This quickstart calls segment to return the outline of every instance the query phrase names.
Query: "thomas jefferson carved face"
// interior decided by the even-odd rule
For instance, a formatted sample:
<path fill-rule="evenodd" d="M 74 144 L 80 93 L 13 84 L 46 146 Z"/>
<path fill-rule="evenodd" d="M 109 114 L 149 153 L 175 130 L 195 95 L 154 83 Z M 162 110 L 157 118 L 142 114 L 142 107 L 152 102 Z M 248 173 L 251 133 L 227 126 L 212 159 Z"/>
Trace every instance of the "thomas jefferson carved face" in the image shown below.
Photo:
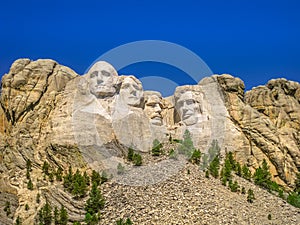
<path fill-rule="evenodd" d="M 120 90 L 120 97 L 124 103 L 128 104 L 127 105 L 136 107 L 140 106 L 143 93 L 142 85 L 135 77 L 131 76 L 127 77 L 125 77 L 125 78 L 122 82 Z"/>
<path fill-rule="evenodd" d="M 150 118 L 150 122 L 154 125 L 161 126 L 162 124 L 162 119 L 161 110 L 162 112 L 161 96 L 158 94 L 153 94 L 146 96 L 145 100 L 145 108 L 144 108 L 146 115 Z"/>
<path fill-rule="evenodd" d="M 180 95 L 176 102 L 176 109 L 177 109 L 182 122 L 188 126 L 189 126 L 193 125 L 197 123 L 198 119 L 199 108 L 197 103 L 194 98 L 192 91 L 187 91 L 185 92 L 180 94 Z"/>
<path fill-rule="evenodd" d="M 113 67 L 109 64 L 103 61 L 100 61 L 95 64 L 91 68 L 88 73 L 89 80 L 89 84 L 90 92 L 99 98 L 101 97 L 105 97 L 114 95 L 116 91 L 116 82 L 118 77 L 117 73 Z"/>

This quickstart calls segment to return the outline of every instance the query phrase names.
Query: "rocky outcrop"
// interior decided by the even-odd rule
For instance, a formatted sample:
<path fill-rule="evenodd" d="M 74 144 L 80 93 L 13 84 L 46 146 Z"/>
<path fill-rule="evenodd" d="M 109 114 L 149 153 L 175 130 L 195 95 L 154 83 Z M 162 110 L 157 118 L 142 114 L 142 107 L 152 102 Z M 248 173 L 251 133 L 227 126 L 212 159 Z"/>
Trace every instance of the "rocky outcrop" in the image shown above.
<path fill-rule="evenodd" d="M 62 203 L 66 206 L 72 220 L 77 220 L 82 212 L 83 202 L 77 201 L 63 191 L 63 186 L 50 184 L 42 179 L 41 167 L 46 160 L 53 168 L 62 167 L 65 171 L 70 165 L 81 170 L 98 169 L 96 170 L 111 169 L 116 171 L 116 164 L 125 162 L 123 157 L 126 153 L 130 146 L 146 156 L 151 149 L 155 138 L 164 143 L 171 138 L 182 139 L 186 128 L 190 131 L 194 145 L 203 152 L 207 151 L 211 143 L 217 140 L 223 154 L 227 151 L 232 151 L 238 161 L 249 166 L 253 170 L 259 166 L 264 158 L 268 161 L 274 181 L 291 188 L 300 165 L 300 84 L 282 79 L 272 80 L 265 86 L 261 86 L 244 93 L 244 84 L 240 79 L 224 74 L 205 78 L 196 85 L 178 86 L 173 96 L 164 99 L 158 92 L 144 91 L 141 82 L 133 76 L 119 76 L 113 67 L 105 62 L 97 62 L 85 76 L 80 76 L 70 69 L 52 60 L 38 60 L 20 59 L 13 63 L 9 72 L 3 76 L 0 103 L 0 182 L 1 188 L 0 199 L 10 199 L 15 220 L 18 215 L 26 216 L 26 223 L 32 223 L 41 204 L 36 204 L 35 199 L 38 192 L 43 196 L 41 202 L 49 201 L 58 206 Z M 31 191 L 27 190 L 26 163 L 27 159 L 31 160 L 33 169 L 31 177 L 34 187 L 39 187 Z M 160 168 L 169 162 L 155 162 L 154 168 Z M 3 224 L 10 224 L 13 219 L 2 219 L 4 215 L 0 214 Z M 30 211 L 25 211 L 24 204 L 30 201 Z M 142 171 L 152 171 L 150 162 Z"/>
<path fill-rule="evenodd" d="M 300 160 L 299 130 L 300 108 L 298 95 L 300 88 L 300 84 L 295 82 L 290 82 L 283 79 L 272 80 L 265 86 L 261 86 L 253 89 L 244 94 L 244 85 L 242 81 L 229 75 L 218 76 L 218 81 L 222 88 L 225 98 L 225 103 L 231 117 L 232 125 L 240 132 L 235 132 L 235 138 L 226 140 L 233 143 L 227 145 L 235 146 L 236 157 L 243 163 L 246 163 L 253 168 L 257 168 L 263 159 L 267 160 L 274 178 L 278 183 L 290 185 L 292 186 L 295 176 L 298 171 Z"/>

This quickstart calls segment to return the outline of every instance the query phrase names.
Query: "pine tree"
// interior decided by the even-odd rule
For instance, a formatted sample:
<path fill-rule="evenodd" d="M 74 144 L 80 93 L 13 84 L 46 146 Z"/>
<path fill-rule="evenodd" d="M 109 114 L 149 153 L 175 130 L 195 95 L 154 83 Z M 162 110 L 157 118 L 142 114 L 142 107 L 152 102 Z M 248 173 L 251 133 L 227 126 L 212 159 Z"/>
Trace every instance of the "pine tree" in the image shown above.
<path fill-rule="evenodd" d="M 101 181 L 101 177 L 99 173 L 94 170 L 92 172 L 91 180 L 92 184 L 95 183 L 97 184 L 98 187 Z"/>
<path fill-rule="evenodd" d="M 52 209 L 49 203 L 46 200 L 46 203 L 41 209 L 38 214 L 39 218 L 40 225 L 51 225 L 52 221 Z"/>
<path fill-rule="evenodd" d="M 183 140 L 181 144 L 178 148 L 179 155 L 180 154 L 184 154 L 189 160 L 192 155 L 192 154 L 195 150 L 195 148 L 192 139 L 191 134 L 189 130 L 185 130 L 183 137 Z"/>
<path fill-rule="evenodd" d="M 214 178 L 218 178 L 219 174 L 219 170 L 220 164 L 219 156 L 217 155 L 211 162 L 208 169 L 210 173 Z"/>
<path fill-rule="evenodd" d="M 22 221 L 20 217 L 18 216 L 16 220 L 16 221 L 15 225 L 22 225 Z"/>
<path fill-rule="evenodd" d="M 236 175 L 241 177 L 242 176 L 242 172 L 241 165 L 239 162 L 236 162 Z"/>
<path fill-rule="evenodd" d="M 104 207 L 105 202 L 103 197 L 98 187 L 97 183 L 94 182 L 92 185 L 92 188 L 89 195 L 89 199 L 87 201 L 85 207 L 86 212 L 90 214 L 90 215 L 94 215 L 94 214 L 98 213 L 98 211 Z"/>
<path fill-rule="evenodd" d="M 133 157 L 133 162 L 135 166 L 141 166 L 142 164 L 142 156 L 140 154 L 136 153 L 135 153 Z"/>
<path fill-rule="evenodd" d="M 231 170 L 232 172 L 232 165 L 229 159 L 228 158 L 227 156 L 225 159 L 225 162 L 221 172 L 221 175 L 222 183 L 226 181 L 228 181 L 232 179 Z"/>
<path fill-rule="evenodd" d="M 253 190 L 251 189 L 248 190 L 247 200 L 249 203 L 253 203 L 254 199 L 255 199 Z"/>
<path fill-rule="evenodd" d="M 29 181 L 27 183 L 27 187 L 29 190 L 33 190 L 33 184 L 30 178 Z"/>
<path fill-rule="evenodd" d="M 271 174 L 269 170 L 269 167 L 265 159 L 264 159 L 262 163 L 262 166 L 257 168 L 255 172 L 253 177 L 254 179 L 254 183 L 269 190 L 270 190 L 271 186 Z"/>
<path fill-rule="evenodd" d="M 6 214 L 8 217 L 11 213 L 10 203 L 11 202 L 7 201 L 5 202 L 5 206 L 3 210 L 5 210 L 3 211 L 7 213 Z"/>
<path fill-rule="evenodd" d="M 36 199 L 36 203 L 38 203 L 39 205 L 40 201 L 40 193 L 37 193 Z"/>
<path fill-rule="evenodd" d="M 72 191 L 73 179 L 72 168 L 70 165 L 69 168 L 68 172 L 66 176 L 64 176 L 64 180 L 63 184 L 66 189 L 70 192 Z"/>
<path fill-rule="evenodd" d="M 300 196 L 300 172 L 296 174 L 295 186 L 294 191 L 295 192 L 299 194 Z"/>
<path fill-rule="evenodd" d="M 29 206 L 26 202 L 25 209 L 27 212 L 29 210 Z"/>
<path fill-rule="evenodd" d="M 251 172 L 247 166 L 245 165 L 243 165 L 242 170 L 242 177 L 245 179 L 250 181 L 251 179 L 251 175 L 252 177 Z"/>
<path fill-rule="evenodd" d="M 53 217 L 54 221 L 54 224 L 56 225 L 60 225 L 59 216 L 58 208 L 55 206 L 54 213 L 54 219 Z"/>
<path fill-rule="evenodd" d="M 59 224 L 62 225 L 67 225 L 68 221 L 68 215 L 67 211 L 63 205 L 62 204 L 60 211 L 60 215 Z"/>
<path fill-rule="evenodd" d="M 200 150 L 195 149 L 192 154 L 189 160 L 191 162 L 198 165 L 200 164 L 201 157 L 202 153 L 201 154 Z"/>
<path fill-rule="evenodd" d="M 58 181 L 62 181 L 62 177 L 63 169 L 59 166 L 57 169 L 56 173 L 55 174 L 57 182 Z"/>
<path fill-rule="evenodd" d="M 27 159 L 26 164 L 26 170 L 30 172 L 32 171 L 32 167 L 30 159 Z"/>
<path fill-rule="evenodd" d="M 50 167 L 48 163 L 45 161 L 42 168 L 43 172 L 45 175 L 49 175 L 49 167 Z"/>
<path fill-rule="evenodd" d="M 87 173 L 86 170 L 83 175 L 86 185 L 89 186 L 90 184 L 90 178 Z"/>
<path fill-rule="evenodd" d="M 134 151 L 132 148 L 128 148 L 127 160 L 130 161 L 134 160 L 133 159 Z"/>
<path fill-rule="evenodd" d="M 31 166 L 31 162 L 28 158 L 27 160 L 26 163 L 26 178 L 29 179 L 30 179 L 30 173 L 32 170 Z"/>
<path fill-rule="evenodd" d="M 153 141 L 153 146 L 151 151 L 153 156 L 159 156 L 161 153 L 161 148 L 163 147 L 161 143 L 156 139 Z"/>

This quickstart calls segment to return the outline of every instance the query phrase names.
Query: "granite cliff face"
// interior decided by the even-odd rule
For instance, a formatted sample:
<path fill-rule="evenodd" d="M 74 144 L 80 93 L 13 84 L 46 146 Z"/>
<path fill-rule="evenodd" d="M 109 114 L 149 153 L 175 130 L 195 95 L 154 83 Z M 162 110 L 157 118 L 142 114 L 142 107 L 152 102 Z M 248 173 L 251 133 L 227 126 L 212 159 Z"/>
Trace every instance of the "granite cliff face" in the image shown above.
<path fill-rule="evenodd" d="M 108 169 L 123 161 L 123 157 L 129 146 L 142 153 L 149 152 L 155 139 L 165 143 L 171 138 L 182 139 L 185 129 L 190 131 L 194 145 L 205 153 L 212 141 L 217 140 L 223 154 L 227 151 L 232 151 L 237 161 L 248 166 L 253 170 L 259 166 L 264 158 L 268 161 L 274 180 L 288 188 L 293 186 L 296 174 L 300 166 L 300 84 L 282 79 L 272 80 L 265 86 L 258 87 L 244 93 L 245 86 L 241 80 L 230 75 L 215 75 L 204 79 L 197 85 L 189 85 L 178 87 L 173 96 L 163 98 L 158 92 L 144 91 L 141 82 L 133 76 L 119 76 L 113 67 L 105 62 L 98 62 L 84 76 L 80 76 L 70 69 L 51 60 L 38 60 L 20 59 L 13 63 L 8 74 L 3 75 L 0 104 L 0 172 L 1 202 L 8 198 L 12 203 L 12 212 L 14 220 L 18 215 L 26 215 L 25 224 L 31 224 L 41 206 L 36 204 L 33 199 L 37 193 L 41 194 L 43 203 L 47 199 L 58 205 L 63 203 L 70 213 L 70 217 L 74 220 L 78 219 L 78 214 L 82 214 L 82 203 L 74 201 L 71 196 L 64 192 L 60 185 L 50 184 L 42 179 L 41 167 L 46 160 L 52 167 L 59 166 L 65 169 L 70 165 L 81 170 Z M 26 189 L 26 159 L 31 159 L 33 167 L 32 178 L 33 184 L 40 189 L 32 191 Z M 1 210 L 1 220 L 5 224 L 12 224 L 12 218 L 7 218 Z M 24 206 L 25 202 L 30 204 L 30 210 L 25 212 Z"/>

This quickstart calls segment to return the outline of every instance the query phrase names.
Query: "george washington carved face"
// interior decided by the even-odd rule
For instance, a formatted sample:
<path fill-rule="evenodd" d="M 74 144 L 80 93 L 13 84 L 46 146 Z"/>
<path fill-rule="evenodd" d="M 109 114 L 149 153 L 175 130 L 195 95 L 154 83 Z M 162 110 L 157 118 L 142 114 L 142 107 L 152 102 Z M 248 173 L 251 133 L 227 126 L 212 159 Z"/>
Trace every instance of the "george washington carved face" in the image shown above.
<path fill-rule="evenodd" d="M 96 96 L 98 98 L 110 96 L 113 96 L 116 92 L 116 84 L 118 76 L 117 73 L 113 67 L 109 64 L 103 61 L 98 61 L 100 62 L 95 63 L 89 71 L 88 74 L 90 92 Z"/>

